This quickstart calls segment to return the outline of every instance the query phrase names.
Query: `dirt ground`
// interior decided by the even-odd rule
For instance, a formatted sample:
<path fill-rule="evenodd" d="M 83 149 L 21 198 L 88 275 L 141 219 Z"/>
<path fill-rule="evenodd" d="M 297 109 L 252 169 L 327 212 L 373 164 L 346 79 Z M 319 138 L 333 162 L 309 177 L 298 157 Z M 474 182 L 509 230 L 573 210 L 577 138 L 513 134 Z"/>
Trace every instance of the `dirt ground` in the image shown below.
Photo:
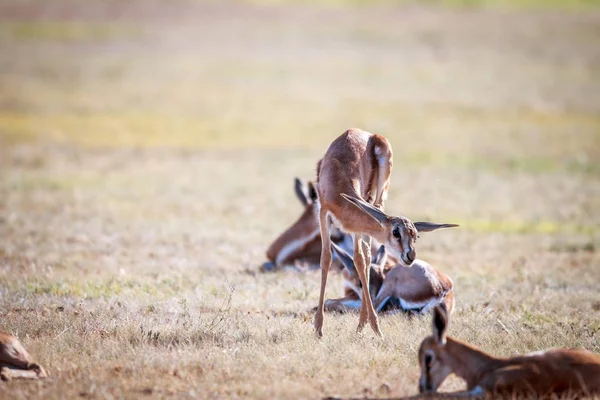
<path fill-rule="evenodd" d="M 425 6 L 413 3 L 362 5 L 228 2 L 174 1 L 83 2 L 72 0 L 45 2 L 0 0 L 0 329 L 16 334 L 51 376 L 45 381 L 0 383 L 0 398 L 318 398 L 332 395 L 390 397 L 417 394 L 418 382 L 417 348 L 430 329 L 430 318 L 380 317 L 385 340 L 355 332 L 358 315 L 326 315 L 323 340 L 314 338 L 311 309 L 317 305 L 320 273 L 258 272 L 268 245 L 302 210 L 293 193 L 293 178 L 314 179 L 316 163 L 333 139 L 352 125 L 387 136 L 394 148 L 394 168 L 386 211 L 415 219 L 459 223 L 462 228 L 420 235 L 416 254 L 453 278 L 457 303 L 449 333 L 502 357 L 553 347 L 582 347 L 600 353 L 600 9 Z M 327 297 L 339 297 L 343 292 L 341 275 L 331 274 Z M 453 377 L 442 390 L 460 390 L 465 384 Z"/>

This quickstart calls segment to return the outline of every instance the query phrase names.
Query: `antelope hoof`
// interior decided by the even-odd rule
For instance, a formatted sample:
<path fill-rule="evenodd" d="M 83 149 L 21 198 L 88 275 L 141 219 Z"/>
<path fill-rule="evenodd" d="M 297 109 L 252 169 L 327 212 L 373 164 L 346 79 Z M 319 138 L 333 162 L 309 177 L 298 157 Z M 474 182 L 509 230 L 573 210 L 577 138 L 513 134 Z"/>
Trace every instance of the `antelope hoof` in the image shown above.
<path fill-rule="evenodd" d="M 357 334 L 362 334 L 362 333 L 364 329 L 365 323 L 359 322 L 359 323 L 356 330 Z"/>
<path fill-rule="evenodd" d="M 384 336 L 381 331 L 378 327 L 372 327 L 373 330 L 377 337 L 378 336 L 380 339 L 384 339 Z"/>
<path fill-rule="evenodd" d="M 48 377 L 48 375 L 44 368 L 41 366 L 37 364 L 34 364 L 31 369 L 35 371 L 38 377 L 38 378 L 43 379 Z"/>
<path fill-rule="evenodd" d="M 261 270 L 264 272 L 270 272 L 274 271 L 277 267 L 275 263 L 268 261 L 264 263 L 263 263 L 261 267 Z"/>
<path fill-rule="evenodd" d="M 376 317 L 374 319 L 370 319 L 370 325 L 372 329 L 376 334 L 378 336 L 382 338 L 383 338 L 383 333 L 382 335 L 381 331 L 379 327 L 378 320 Z"/>
<path fill-rule="evenodd" d="M 317 311 L 314 321 L 314 326 L 316 335 L 318 338 L 322 338 L 323 336 L 322 325 L 323 327 L 323 315 L 321 312 Z"/>

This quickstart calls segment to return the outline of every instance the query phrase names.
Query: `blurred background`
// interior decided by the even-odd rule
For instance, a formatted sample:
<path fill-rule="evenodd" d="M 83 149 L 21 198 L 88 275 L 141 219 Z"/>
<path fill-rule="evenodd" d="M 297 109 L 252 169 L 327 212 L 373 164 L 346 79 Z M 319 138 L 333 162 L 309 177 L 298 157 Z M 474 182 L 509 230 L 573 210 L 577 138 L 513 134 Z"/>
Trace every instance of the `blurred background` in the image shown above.
<path fill-rule="evenodd" d="M 108 258 L 89 270 L 105 270 L 107 265 L 138 265 L 147 245 L 162 243 L 171 263 L 189 263 L 177 248 L 186 244 L 202 256 L 201 265 L 227 264 L 252 266 L 262 261 L 267 244 L 300 213 L 291 190 L 294 176 L 313 180 L 315 165 L 333 139 L 351 126 L 387 135 L 396 153 L 388 211 L 420 218 L 451 220 L 474 232 L 561 234 L 583 238 L 584 246 L 595 247 L 600 219 L 600 13 L 593 1 L 542 0 L 356 1 L 157 1 L 149 0 L 88 2 L 64 0 L 50 2 L 3 0 L 0 4 L 0 114 L 2 231 L 5 256 L 41 252 L 38 246 L 51 241 L 41 257 L 68 264 L 92 253 Z M 119 247 L 123 260 L 112 249 L 130 240 L 144 245 Z M 69 250 L 55 243 L 76 243 Z"/>
<path fill-rule="evenodd" d="M 388 136 L 394 151 L 394 166 L 386 211 L 419 220 L 458 223 L 462 228 L 421 235 L 417 255 L 454 279 L 457 303 L 453 333 L 496 354 L 508 355 L 557 346 L 580 346 L 599 352 L 600 302 L 600 2 L 593 0 L 511 0 L 365 1 L 322 0 L 222 1 L 184 0 L 0 0 L 0 328 L 17 334 L 55 378 L 41 385 L 0 387 L 7 398 L 126 397 L 135 393 L 155 396 L 304 398 L 335 394 L 366 395 L 372 388 L 388 387 L 384 396 L 414 394 L 418 377 L 415 346 L 431 330 L 428 319 L 381 318 L 388 342 L 364 340 L 353 335 L 357 316 L 326 317 L 326 340 L 315 346 L 311 321 L 319 290 L 318 273 L 259 274 L 268 244 L 298 217 L 302 209 L 293 192 L 294 177 L 314 180 L 316 164 L 332 140 L 351 126 Z M 331 274 L 326 297 L 340 297 L 343 285 L 340 274 Z"/>

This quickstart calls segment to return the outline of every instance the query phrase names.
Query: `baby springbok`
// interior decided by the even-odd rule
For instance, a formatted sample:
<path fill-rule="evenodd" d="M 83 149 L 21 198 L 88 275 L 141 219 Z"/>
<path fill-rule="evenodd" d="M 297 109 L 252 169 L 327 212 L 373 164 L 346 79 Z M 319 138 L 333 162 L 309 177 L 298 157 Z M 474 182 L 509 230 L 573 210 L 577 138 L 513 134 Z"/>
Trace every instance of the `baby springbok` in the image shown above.
<path fill-rule="evenodd" d="M 321 251 L 321 239 L 317 216 L 318 208 L 318 200 L 316 191 L 312 182 L 305 182 L 295 177 L 294 192 L 304 208 L 298 219 L 275 239 L 266 252 L 267 261 L 261 266 L 264 271 L 272 271 L 277 269 L 290 267 L 300 270 L 319 268 L 319 263 Z M 351 236 L 343 233 L 338 229 L 333 228 L 331 234 L 331 240 L 349 252 L 353 252 L 353 241 Z M 343 266 L 335 256 L 332 264 L 334 270 L 343 270 Z M 387 266 L 393 266 L 399 261 L 395 258 L 388 256 Z M 375 239 L 372 243 L 372 252 L 376 253 L 379 244 Z"/>
<path fill-rule="evenodd" d="M 453 283 L 450 278 L 422 260 L 416 259 L 410 268 L 399 266 L 391 268 L 386 268 L 387 253 L 383 244 L 379 249 L 370 266 L 369 291 L 376 311 L 380 312 L 386 309 L 393 310 L 401 310 L 411 314 L 424 314 L 440 303 L 444 303 L 449 311 L 453 312 L 454 304 Z M 343 274 L 345 281 L 345 297 L 337 299 L 330 299 L 325 302 L 325 311 L 346 311 L 352 309 L 360 310 L 362 289 L 352 257 L 338 246 L 332 243 L 332 250 L 341 261 L 345 268 Z"/>
<path fill-rule="evenodd" d="M 330 221 L 344 232 L 353 235 L 354 247 L 354 262 L 362 287 L 361 306 L 357 330 L 361 331 L 368 321 L 375 334 L 382 336 L 369 291 L 368 263 L 371 259 L 371 238 L 375 239 L 386 246 L 406 267 L 410 266 L 416 258 L 415 242 L 418 232 L 431 231 L 442 228 L 459 226 L 454 224 L 441 224 L 422 222 L 413 222 L 407 218 L 400 216 L 394 217 L 386 215 L 383 210 L 389 187 L 392 167 L 392 147 L 385 137 L 356 129 L 349 129 L 333 141 L 317 166 L 317 182 L 316 186 L 319 202 L 319 223 L 322 243 L 320 260 L 321 272 L 321 285 L 317 310 L 314 320 L 314 327 L 318 338 L 323 336 L 324 298 L 328 274 L 332 260 L 330 232 Z"/>
<path fill-rule="evenodd" d="M 589 395 L 593 393 L 600 393 L 600 355 L 581 349 L 555 349 L 509 358 L 496 358 L 474 347 L 446 335 L 449 319 L 448 313 L 444 306 L 439 305 L 433 311 L 433 335 L 424 339 L 419 348 L 419 360 L 421 371 L 419 386 L 420 393 L 435 392 L 449 374 L 453 373 L 465 380 L 467 384 L 467 391 L 454 393 L 451 395 L 472 396 L 498 395 L 511 396 L 523 395 L 537 397 L 561 394 L 576 395 Z"/>
<path fill-rule="evenodd" d="M 39 365 L 35 363 L 30 355 L 25 349 L 17 338 L 5 332 L 0 332 L 0 379 L 7 381 L 13 379 L 39 379 L 47 377 L 45 370 Z"/>

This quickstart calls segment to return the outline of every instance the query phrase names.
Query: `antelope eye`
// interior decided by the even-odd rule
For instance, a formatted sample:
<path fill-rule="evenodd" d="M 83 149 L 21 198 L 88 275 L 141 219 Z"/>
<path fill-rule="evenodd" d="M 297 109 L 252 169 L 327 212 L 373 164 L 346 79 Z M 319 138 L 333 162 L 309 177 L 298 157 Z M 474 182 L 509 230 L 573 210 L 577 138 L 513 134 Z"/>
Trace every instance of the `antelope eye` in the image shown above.
<path fill-rule="evenodd" d="M 397 228 L 394 228 L 392 233 L 395 238 L 400 238 L 401 235 L 400 234 L 399 228 L 395 227 Z"/>
<path fill-rule="evenodd" d="M 426 366 L 429 367 L 431 364 L 433 360 L 433 356 L 430 354 L 426 354 L 425 357 L 424 361 Z"/>

